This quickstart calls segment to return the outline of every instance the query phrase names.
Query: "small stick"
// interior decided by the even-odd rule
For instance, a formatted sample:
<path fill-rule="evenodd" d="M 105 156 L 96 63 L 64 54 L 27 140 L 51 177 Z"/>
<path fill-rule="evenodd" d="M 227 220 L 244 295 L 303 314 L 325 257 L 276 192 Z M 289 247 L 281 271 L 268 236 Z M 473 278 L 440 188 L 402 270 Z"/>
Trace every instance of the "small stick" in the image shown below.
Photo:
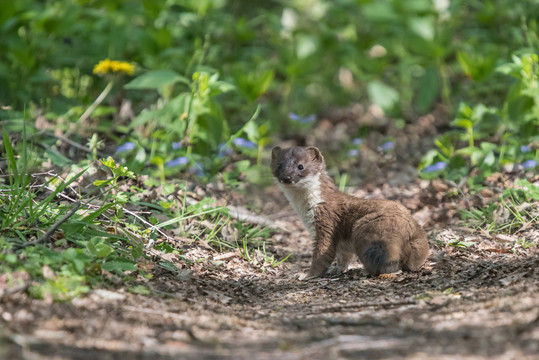
<path fill-rule="evenodd" d="M 34 245 L 46 242 L 51 235 L 57 230 L 57 228 L 70 218 L 70 217 L 74 215 L 79 208 L 81 204 L 80 202 L 76 202 L 73 206 L 69 213 L 67 214 L 61 219 L 52 225 L 50 229 L 37 240 L 14 246 L 15 251 Z"/>

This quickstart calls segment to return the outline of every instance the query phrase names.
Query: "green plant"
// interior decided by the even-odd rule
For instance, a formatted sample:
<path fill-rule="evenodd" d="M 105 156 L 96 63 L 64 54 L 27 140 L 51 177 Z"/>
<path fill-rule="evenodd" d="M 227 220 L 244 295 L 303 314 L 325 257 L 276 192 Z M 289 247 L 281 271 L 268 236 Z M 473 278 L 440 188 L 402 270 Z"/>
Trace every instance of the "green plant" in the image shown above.
<path fill-rule="evenodd" d="M 519 188 L 507 188 L 502 194 L 500 199 L 484 207 L 468 209 L 461 212 L 462 219 L 469 225 L 476 228 L 486 228 L 487 231 L 494 233 L 517 233 L 520 229 L 529 224 L 537 223 L 539 217 L 533 212 L 537 210 L 537 203 L 539 200 L 539 188 L 526 180 L 521 179 L 514 182 Z"/>
<path fill-rule="evenodd" d="M 495 171 L 500 171 L 503 165 L 514 164 L 520 164 L 525 169 L 532 169 L 538 166 L 536 158 L 539 158 L 539 105 L 538 100 L 539 96 L 539 57 L 535 54 L 523 54 L 519 56 L 513 56 L 513 62 L 499 66 L 496 70 L 501 73 L 510 75 L 516 79 L 506 96 L 503 107 L 499 108 L 486 106 L 482 104 L 477 105 L 473 108 L 465 104 L 460 105 L 456 118 L 451 124 L 456 129 L 439 137 L 435 142 L 437 149 L 430 152 L 423 158 L 420 168 L 422 175 L 427 178 L 443 176 L 456 181 L 469 174 L 472 168 L 479 174 L 473 177 L 476 184 Z"/>
<path fill-rule="evenodd" d="M 449 243 L 449 245 L 458 249 L 467 249 L 475 245 L 476 243 L 472 241 L 463 241 L 459 239 Z"/>
<path fill-rule="evenodd" d="M 277 267 L 286 261 L 292 254 L 287 255 L 287 256 L 280 260 L 276 259 L 274 254 L 268 254 L 266 251 L 265 244 L 267 243 L 263 243 L 262 250 L 262 251 L 264 255 L 264 261 L 269 264 L 273 267 Z M 260 252 L 260 249 L 257 250 Z"/>
<path fill-rule="evenodd" d="M 26 271 L 35 282 L 28 290 L 31 295 L 38 297 L 50 296 L 57 300 L 65 300 L 88 291 L 90 287 L 103 282 L 103 275 L 106 271 L 122 278 L 137 270 L 137 261 L 143 257 L 143 243 L 151 234 L 147 230 L 119 219 L 123 217 L 123 207 L 127 198 L 119 189 L 120 182 L 134 175 L 126 168 L 118 165 L 110 158 L 101 162 L 111 173 L 111 178 L 95 181 L 96 188 L 83 197 L 71 186 L 87 172 L 87 167 L 66 180 L 54 175 L 44 181 L 29 173 L 30 163 L 24 136 L 22 145 L 23 155 L 17 159 L 12 143 L 4 130 L 3 142 L 8 163 L 7 182 L 0 184 L 0 220 L 2 224 L 0 254 L 2 272 Z M 91 202 L 100 198 L 100 206 Z"/>

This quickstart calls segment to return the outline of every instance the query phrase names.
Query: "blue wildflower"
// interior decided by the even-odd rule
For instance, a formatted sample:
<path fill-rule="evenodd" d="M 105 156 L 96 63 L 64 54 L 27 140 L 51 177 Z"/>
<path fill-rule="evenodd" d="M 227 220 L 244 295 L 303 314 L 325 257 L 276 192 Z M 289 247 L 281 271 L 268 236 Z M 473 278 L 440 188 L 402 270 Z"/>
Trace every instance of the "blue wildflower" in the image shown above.
<path fill-rule="evenodd" d="M 235 139 L 234 138 L 233 143 L 237 146 L 248 148 L 254 148 L 258 147 L 252 142 L 243 138 L 239 137 Z"/>
<path fill-rule="evenodd" d="M 300 120 L 298 119 L 302 118 L 297 114 L 293 112 L 291 112 L 289 113 L 289 117 L 291 120 L 298 121 Z"/>
<path fill-rule="evenodd" d="M 359 154 L 360 153 L 358 149 L 350 149 L 348 152 L 348 156 L 351 157 L 357 157 Z"/>
<path fill-rule="evenodd" d="M 173 159 L 169 161 L 165 164 L 165 167 L 172 167 L 184 165 L 188 163 L 189 162 L 188 158 L 184 156 L 180 156 L 180 157 Z"/>
<path fill-rule="evenodd" d="M 362 138 L 355 138 L 352 140 L 352 144 L 356 146 L 362 145 L 364 141 Z"/>
<path fill-rule="evenodd" d="M 521 147 L 520 148 L 522 153 L 526 153 L 530 151 L 531 150 L 530 145 L 521 145 Z"/>
<path fill-rule="evenodd" d="M 447 165 L 447 163 L 443 161 L 439 161 L 426 167 L 422 169 L 422 172 L 429 173 L 437 171 L 440 171 L 445 169 Z"/>
<path fill-rule="evenodd" d="M 379 147 L 382 151 L 387 151 L 391 150 L 395 147 L 395 143 L 392 141 L 387 141 Z"/>
<path fill-rule="evenodd" d="M 538 164 L 536 160 L 530 159 L 532 160 L 528 160 L 522 163 L 521 162 L 521 166 L 525 169 L 529 169 L 537 167 Z"/>
<path fill-rule="evenodd" d="M 172 149 L 177 150 L 181 148 L 182 146 L 181 142 L 174 142 L 172 144 L 171 143 Z"/>
<path fill-rule="evenodd" d="M 233 150 L 224 143 L 221 143 L 219 146 L 219 151 L 217 156 L 220 158 L 225 157 L 231 156 L 234 154 Z"/>
<path fill-rule="evenodd" d="M 304 124 L 306 124 L 314 122 L 316 119 L 316 115 L 314 114 L 306 115 L 308 116 L 303 117 L 293 112 L 290 112 L 289 114 L 289 118 L 294 121 Z"/>
<path fill-rule="evenodd" d="M 133 150 L 136 146 L 133 142 L 127 142 L 123 144 L 118 146 L 115 152 L 116 154 L 124 152 Z"/>
<path fill-rule="evenodd" d="M 188 173 L 195 174 L 198 176 L 202 177 L 205 175 L 202 163 L 198 162 L 197 162 L 192 166 L 190 168 Z"/>

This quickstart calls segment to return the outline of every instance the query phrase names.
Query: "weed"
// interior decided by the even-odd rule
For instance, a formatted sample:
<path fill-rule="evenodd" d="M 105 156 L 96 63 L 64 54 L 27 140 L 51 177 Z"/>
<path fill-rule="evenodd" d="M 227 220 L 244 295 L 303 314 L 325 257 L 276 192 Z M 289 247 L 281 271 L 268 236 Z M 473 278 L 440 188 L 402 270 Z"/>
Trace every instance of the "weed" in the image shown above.
<path fill-rule="evenodd" d="M 468 241 L 456 240 L 454 241 L 449 243 L 449 245 L 458 249 L 467 249 L 475 245 L 476 243 L 472 241 Z"/>
<path fill-rule="evenodd" d="M 522 179 L 515 182 L 518 188 L 506 188 L 502 194 L 500 200 L 479 208 L 474 208 L 461 211 L 461 216 L 467 225 L 476 228 L 486 228 L 489 232 L 496 233 L 504 232 L 513 234 L 529 224 L 537 223 L 539 217 L 536 213 L 539 196 L 539 188 L 526 180 Z"/>

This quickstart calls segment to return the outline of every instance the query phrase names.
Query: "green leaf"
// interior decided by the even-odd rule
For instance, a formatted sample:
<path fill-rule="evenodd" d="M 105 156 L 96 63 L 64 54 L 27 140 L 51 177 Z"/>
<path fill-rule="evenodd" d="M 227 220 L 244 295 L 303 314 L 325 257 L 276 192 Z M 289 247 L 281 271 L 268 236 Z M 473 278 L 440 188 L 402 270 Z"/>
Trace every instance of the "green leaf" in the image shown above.
<path fill-rule="evenodd" d="M 536 186 L 528 181 L 524 179 L 520 179 L 515 181 L 515 184 L 520 187 L 522 187 L 522 189 L 526 194 L 529 197 L 533 200 L 538 201 L 539 201 L 539 186 Z"/>
<path fill-rule="evenodd" d="M 461 127 L 459 128 L 469 129 L 473 127 L 473 124 L 471 120 L 461 118 L 457 118 L 450 123 L 452 126 Z"/>
<path fill-rule="evenodd" d="M 71 160 L 59 152 L 55 150 L 51 149 L 47 149 L 46 148 L 45 153 L 54 165 L 62 167 L 62 166 L 66 166 L 71 164 Z"/>
<path fill-rule="evenodd" d="M 481 149 L 486 152 L 491 152 L 497 150 L 498 146 L 495 144 L 487 142 L 482 142 L 480 145 Z"/>
<path fill-rule="evenodd" d="M 373 81 L 368 84 L 367 89 L 371 101 L 378 105 L 383 109 L 387 111 L 391 110 L 399 101 L 399 96 L 398 92 L 391 87 L 381 82 L 377 81 Z"/>
<path fill-rule="evenodd" d="M 143 285 L 139 285 L 129 288 L 129 291 L 132 293 L 144 295 L 150 295 L 151 293 L 150 289 L 147 287 Z"/>
<path fill-rule="evenodd" d="M 419 85 L 419 90 L 416 102 L 418 109 L 422 112 L 428 112 L 434 103 L 438 95 L 440 87 L 440 79 L 439 74 L 437 69 L 433 67 L 427 68 L 424 74 L 421 78 Z"/>
<path fill-rule="evenodd" d="M 109 180 L 95 180 L 93 183 L 94 186 L 100 186 L 106 183 L 108 183 L 111 181 Z"/>
<path fill-rule="evenodd" d="M 112 247 L 107 244 L 103 243 L 100 243 L 95 246 L 95 250 L 96 250 L 95 254 L 97 257 L 104 258 L 108 256 L 114 251 Z"/>
<path fill-rule="evenodd" d="M 425 40 L 430 41 L 434 40 L 435 34 L 435 23 L 433 17 L 414 17 L 409 20 L 408 25 L 411 31 Z"/>
<path fill-rule="evenodd" d="M 459 248 L 466 249 L 475 245 L 476 243 L 472 241 L 462 241 L 458 240 L 453 242 L 452 242 L 448 245 L 455 247 L 455 248 Z"/>
<path fill-rule="evenodd" d="M 116 259 L 118 260 L 108 261 L 102 265 L 103 270 L 120 272 L 127 271 L 135 271 L 136 269 L 135 263 L 126 259 Z"/>
<path fill-rule="evenodd" d="M 165 87 L 172 85 L 179 82 L 189 85 L 190 83 L 188 79 L 182 76 L 171 70 L 153 70 L 155 71 L 150 71 L 134 79 L 124 86 L 127 89 L 151 89 L 160 90 Z"/>
<path fill-rule="evenodd" d="M 491 165 L 492 167 L 495 163 L 495 157 L 494 152 L 491 151 L 487 153 L 487 154 L 483 160 L 483 164 L 484 164 L 490 167 Z"/>
<path fill-rule="evenodd" d="M 106 159 L 101 159 L 101 163 L 105 166 L 112 170 L 116 169 L 116 164 L 114 159 L 110 156 Z"/>
<path fill-rule="evenodd" d="M 317 51 L 318 45 L 318 38 L 314 36 L 308 35 L 298 35 L 296 39 L 296 54 L 299 59 L 303 59 L 313 54 Z"/>
<path fill-rule="evenodd" d="M 388 2 L 375 1 L 375 2 L 364 3 L 362 10 L 363 10 L 363 14 L 367 19 L 368 21 L 377 22 L 399 22 L 400 17 L 393 9 L 392 4 Z"/>
<path fill-rule="evenodd" d="M 140 258 L 143 254 L 143 247 L 142 243 L 140 243 L 132 249 L 131 254 L 134 259 L 136 259 Z"/>

